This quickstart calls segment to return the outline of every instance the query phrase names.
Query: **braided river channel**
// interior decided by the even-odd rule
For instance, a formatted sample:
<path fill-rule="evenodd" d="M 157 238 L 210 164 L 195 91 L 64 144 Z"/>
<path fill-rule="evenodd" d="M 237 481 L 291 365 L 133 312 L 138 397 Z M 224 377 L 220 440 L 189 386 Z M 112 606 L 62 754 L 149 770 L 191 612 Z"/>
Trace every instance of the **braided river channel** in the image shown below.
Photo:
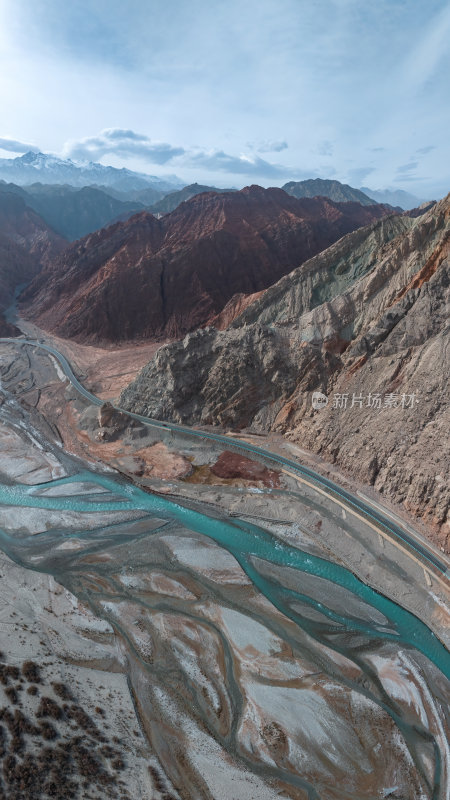
<path fill-rule="evenodd" d="M 444 798 L 448 776 L 448 757 L 443 715 L 450 674 L 450 653 L 422 621 L 387 597 L 370 588 L 343 566 L 300 550 L 253 524 L 188 507 L 108 476 L 87 471 L 38 485 L 0 485 L 0 503 L 10 508 L 35 509 L 84 515 L 90 521 L 88 530 L 56 528 L 30 536 L 0 532 L 0 545 L 8 556 L 25 567 L 50 573 L 98 614 L 108 619 L 126 643 L 132 664 L 131 679 L 139 696 L 150 681 L 151 689 L 140 703 L 151 741 L 175 785 L 180 784 L 180 770 L 168 756 L 161 728 L 151 717 L 171 716 L 174 729 L 179 715 L 189 715 L 192 704 L 197 724 L 238 762 L 262 778 L 278 779 L 293 797 L 325 798 L 352 797 Z M 236 563 L 235 577 L 229 575 L 222 585 L 203 568 L 206 553 L 214 563 Z M 192 775 L 183 774 L 187 797 L 209 797 L 193 758 Z M 152 573 L 166 577 L 167 592 L 157 593 Z M 118 520 L 103 526 L 102 517 L 117 512 Z M 247 624 L 249 641 L 256 639 L 252 653 L 244 639 Z M 344 773 L 343 790 L 332 777 Z M 131 511 L 133 519 L 120 520 Z M 179 738 L 176 729 L 168 738 Z"/>

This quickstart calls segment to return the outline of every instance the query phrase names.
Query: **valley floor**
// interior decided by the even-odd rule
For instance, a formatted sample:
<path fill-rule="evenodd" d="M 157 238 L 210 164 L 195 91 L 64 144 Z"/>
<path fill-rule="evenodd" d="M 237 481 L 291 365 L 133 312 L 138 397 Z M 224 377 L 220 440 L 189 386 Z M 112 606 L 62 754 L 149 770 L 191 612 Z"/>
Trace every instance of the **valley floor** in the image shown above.
<path fill-rule="evenodd" d="M 64 380 L 54 359 L 39 351 L 0 344 L 2 403 L 0 407 L 2 587 L 0 646 L 8 678 L 3 687 L 5 707 L 40 726 L 39 704 L 44 696 L 59 707 L 47 719 L 56 731 L 53 744 L 27 733 L 17 756 L 19 766 L 27 754 L 41 764 L 47 749 L 70 743 L 80 734 L 92 742 L 91 774 L 84 774 L 78 761 L 70 767 L 74 786 L 61 789 L 59 797 L 234 800 L 272 800 L 278 797 L 364 800 L 391 792 L 411 798 L 444 798 L 448 767 L 444 715 L 446 682 L 441 670 L 408 640 L 408 627 L 327 578 L 279 564 L 255 543 L 267 534 L 281 553 L 302 552 L 314 564 L 316 558 L 345 569 L 419 617 L 444 642 L 449 630 L 448 589 L 445 579 L 310 486 L 285 472 L 271 478 L 243 463 L 236 477 L 220 478 L 213 472 L 224 448 L 126 424 L 119 416 L 101 416 Z M 130 363 L 128 350 L 101 352 L 76 346 L 66 354 L 84 374 L 85 384 L 105 400 L 118 395 L 123 379 L 140 369 L 140 350 Z M 240 532 L 234 549 L 196 528 L 206 513 L 219 538 L 231 522 Z M 305 460 L 306 454 L 280 437 L 270 437 L 262 446 Z M 23 664 L 31 660 L 40 668 L 36 695 L 29 692 Z M 9 789 L 0 784 L 0 798 L 23 797 L 11 761 Z M 47 797 L 49 778 L 45 770 L 41 789 L 24 797 Z M 60 698 L 61 684 L 71 691 L 71 700 Z M 142 364 L 150 357 L 142 348 Z M 242 549 L 249 535 L 249 553 Z"/>

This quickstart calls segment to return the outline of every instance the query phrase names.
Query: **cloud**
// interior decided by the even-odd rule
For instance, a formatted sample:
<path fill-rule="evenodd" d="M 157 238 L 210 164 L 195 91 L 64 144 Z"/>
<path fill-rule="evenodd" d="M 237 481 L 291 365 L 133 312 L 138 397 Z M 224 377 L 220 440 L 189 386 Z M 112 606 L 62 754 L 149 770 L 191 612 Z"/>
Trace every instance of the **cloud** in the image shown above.
<path fill-rule="evenodd" d="M 427 177 L 418 177 L 415 175 L 405 174 L 394 177 L 393 181 L 396 183 L 404 183 L 409 182 L 417 184 L 417 183 L 425 181 L 430 179 Z"/>
<path fill-rule="evenodd" d="M 137 158 L 153 164 L 163 165 L 176 159 L 176 167 L 225 173 L 274 180 L 312 177 L 313 173 L 270 162 L 253 153 L 249 154 L 233 155 L 219 149 L 207 150 L 195 147 L 187 148 L 164 142 L 154 142 L 147 135 L 136 132 L 130 129 L 108 128 L 97 135 L 67 142 L 63 149 L 63 155 L 79 161 L 98 161 L 105 156 L 112 155 L 124 158 Z M 272 150 L 282 151 L 288 147 L 287 142 L 266 142 Z"/>
<path fill-rule="evenodd" d="M 418 166 L 418 162 L 416 161 L 411 161 L 398 167 L 397 168 L 397 173 L 404 175 L 406 175 L 411 172 L 415 170 Z"/>
<path fill-rule="evenodd" d="M 37 146 L 32 144 L 26 143 L 7 137 L 3 138 L 0 138 L 0 149 L 15 153 L 39 152 L 41 150 Z"/>
<path fill-rule="evenodd" d="M 136 142 L 147 142 L 149 141 L 148 137 L 143 134 L 140 134 L 130 129 L 125 129 L 115 128 L 113 129 L 107 129 L 103 131 L 103 135 L 108 139 L 114 141 L 130 140 Z"/>
<path fill-rule="evenodd" d="M 261 178 L 278 180 L 288 178 L 302 178 L 311 177 L 311 172 L 306 173 L 305 171 L 266 161 L 258 156 L 241 154 L 239 157 L 228 154 L 221 150 L 192 152 L 188 157 L 186 166 L 204 169 L 214 172 L 224 172 L 235 175 L 255 176 Z"/>
<path fill-rule="evenodd" d="M 284 141 L 267 141 L 263 142 L 258 146 L 256 148 L 257 152 L 263 153 L 274 152 L 280 152 L 288 148 L 287 142 L 283 140 Z"/>
<path fill-rule="evenodd" d="M 450 0 L 379 0 L 373 3 L 354 0 L 257 0 L 211 3 L 206 0 L 155 2 L 147 0 L 78 0 L 64 4 L 56 0 L 1 0 L 0 5 L 0 106 L 9 120 L 3 134 L 38 142 L 46 152 L 60 152 L 62 143 L 72 139 L 65 152 L 77 160 L 96 160 L 149 173 L 177 172 L 183 181 L 237 186 L 247 182 L 275 184 L 310 176 L 337 177 L 359 187 L 359 180 L 383 187 L 393 181 L 398 166 L 416 160 L 426 165 L 435 197 L 448 176 L 450 124 L 448 94 L 450 15 Z M 360 169 L 350 180 L 348 168 Z M 421 152 L 433 142 L 435 151 Z"/>
<path fill-rule="evenodd" d="M 348 171 L 349 180 L 353 184 L 358 186 L 362 184 L 369 174 L 373 173 L 375 171 L 375 167 L 368 166 L 364 167 L 353 168 Z"/>
<path fill-rule="evenodd" d="M 416 153 L 420 155 L 425 155 L 431 152 L 437 148 L 433 145 L 428 145 L 430 146 L 425 146 L 420 148 L 416 150 Z"/>
<path fill-rule="evenodd" d="M 83 161 L 99 161 L 103 156 L 113 155 L 125 158 L 140 158 L 151 163 L 162 165 L 185 153 L 184 147 L 175 147 L 165 142 L 154 142 L 146 135 L 137 133 L 129 129 L 109 128 L 103 130 L 99 135 L 78 140 L 71 140 L 66 143 L 63 150 L 64 156 Z"/>

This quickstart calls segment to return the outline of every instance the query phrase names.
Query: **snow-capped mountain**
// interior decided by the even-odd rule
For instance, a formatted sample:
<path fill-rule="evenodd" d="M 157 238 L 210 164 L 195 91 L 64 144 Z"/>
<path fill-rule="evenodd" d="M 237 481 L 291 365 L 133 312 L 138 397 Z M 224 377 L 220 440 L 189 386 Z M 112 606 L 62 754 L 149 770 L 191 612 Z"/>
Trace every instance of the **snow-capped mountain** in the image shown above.
<path fill-rule="evenodd" d="M 125 168 L 120 169 L 92 162 L 78 164 L 69 159 L 65 160 L 53 155 L 30 151 L 19 157 L 8 159 L 0 159 L 0 179 L 22 185 L 27 185 L 37 182 L 48 184 L 67 184 L 78 187 L 93 185 L 100 185 L 110 187 L 123 192 L 134 191 L 151 187 L 163 192 L 172 191 L 180 188 L 185 184 L 175 175 L 160 177 L 134 172 Z"/>

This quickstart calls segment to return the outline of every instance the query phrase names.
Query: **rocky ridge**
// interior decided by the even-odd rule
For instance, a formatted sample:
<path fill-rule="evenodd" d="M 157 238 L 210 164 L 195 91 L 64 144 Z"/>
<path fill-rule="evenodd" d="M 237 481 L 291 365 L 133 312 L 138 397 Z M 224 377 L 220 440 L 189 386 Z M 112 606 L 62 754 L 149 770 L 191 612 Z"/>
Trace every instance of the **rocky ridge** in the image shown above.
<path fill-rule="evenodd" d="M 80 341 L 120 341 L 164 336 L 176 337 L 205 324 L 222 310 L 226 303 L 237 293 L 249 294 L 263 290 L 304 261 L 327 247 L 349 231 L 386 216 L 388 209 L 379 205 L 364 207 L 357 203 L 338 204 L 324 198 L 298 200 L 279 189 L 264 189 L 253 185 L 239 192 L 198 194 L 160 220 L 147 213 L 138 214 L 129 220 L 93 234 L 75 243 L 33 282 L 23 295 L 23 314 L 39 325 L 62 336 Z"/>
<path fill-rule="evenodd" d="M 438 545 L 448 550 L 450 532 L 448 514 L 450 494 L 446 479 L 450 465 L 445 446 L 449 423 L 448 387 L 449 235 L 450 200 L 448 196 L 418 218 L 403 216 L 382 220 L 347 236 L 282 279 L 247 305 L 226 331 L 209 328 L 189 334 L 181 341 L 162 347 L 120 398 L 121 405 L 133 411 L 176 421 L 280 432 L 370 485 L 427 522 Z M 329 402 L 318 411 L 311 407 L 313 391 L 325 393 Z"/>

